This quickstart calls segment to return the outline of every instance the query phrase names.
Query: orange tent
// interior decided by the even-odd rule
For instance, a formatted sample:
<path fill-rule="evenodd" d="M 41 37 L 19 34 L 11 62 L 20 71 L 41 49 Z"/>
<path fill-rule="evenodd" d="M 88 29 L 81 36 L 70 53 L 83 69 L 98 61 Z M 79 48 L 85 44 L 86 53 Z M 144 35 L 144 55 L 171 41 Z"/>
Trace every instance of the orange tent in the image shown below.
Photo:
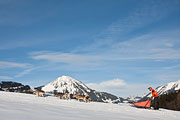
<path fill-rule="evenodd" d="M 134 105 L 138 107 L 150 108 L 151 102 L 149 98 L 148 100 L 140 102 L 132 103 Z"/>

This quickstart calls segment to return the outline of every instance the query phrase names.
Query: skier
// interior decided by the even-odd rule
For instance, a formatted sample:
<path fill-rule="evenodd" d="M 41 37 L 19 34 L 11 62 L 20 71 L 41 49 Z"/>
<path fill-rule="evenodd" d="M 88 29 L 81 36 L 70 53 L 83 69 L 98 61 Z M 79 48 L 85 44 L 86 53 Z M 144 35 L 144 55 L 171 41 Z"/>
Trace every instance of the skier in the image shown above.
<path fill-rule="evenodd" d="M 159 96 L 157 92 L 151 87 L 147 88 L 150 90 L 152 94 L 152 98 L 154 98 L 152 102 L 154 107 L 154 110 L 158 110 L 159 108 L 159 104 L 158 100 Z"/>

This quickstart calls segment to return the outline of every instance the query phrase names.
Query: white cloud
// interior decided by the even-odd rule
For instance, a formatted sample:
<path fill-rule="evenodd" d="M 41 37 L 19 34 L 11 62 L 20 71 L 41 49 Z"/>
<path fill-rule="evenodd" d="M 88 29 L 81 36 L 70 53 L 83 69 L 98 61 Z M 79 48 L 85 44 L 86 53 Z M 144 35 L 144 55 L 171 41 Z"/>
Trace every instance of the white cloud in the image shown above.
<path fill-rule="evenodd" d="M 111 24 L 104 30 L 102 32 L 95 36 L 95 43 L 92 45 L 86 47 L 84 48 L 88 51 L 92 49 L 96 49 L 96 48 L 104 46 L 108 46 L 119 40 L 120 37 L 123 41 L 124 36 L 129 36 L 128 34 L 135 31 L 140 28 L 150 25 L 155 22 L 159 21 L 161 19 L 166 17 L 171 13 L 177 10 L 179 4 L 178 0 L 176 1 L 155 1 L 151 0 L 153 1 L 146 1 L 146 4 L 143 3 L 138 5 L 140 6 L 136 8 L 131 14 L 126 14 L 129 15 L 116 21 Z M 171 44 L 166 44 L 169 45 Z"/>
<path fill-rule="evenodd" d="M 27 69 L 22 72 L 21 72 L 14 76 L 16 78 L 18 78 L 30 73 L 30 72 L 34 70 L 36 68 L 30 68 L 32 69 Z"/>
<path fill-rule="evenodd" d="M 176 43 L 180 44 L 179 40 L 180 36 L 180 30 L 172 30 L 174 31 L 169 30 L 162 32 L 155 31 L 150 33 L 142 34 L 137 37 L 129 38 L 124 39 L 124 36 L 128 36 L 132 31 L 137 31 L 139 28 L 150 25 L 151 23 L 156 22 L 161 19 L 165 17 L 174 11 L 175 11 L 178 6 L 178 1 L 168 2 L 170 1 L 148 1 L 148 3 L 139 6 L 136 10 L 127 16 L 116 21 L 111 24 L 104 30 L 99 34 L 95 36 L 94 40 L 95 42 L 86 46 L 82 46 L 75 49 L 73 53 L 71 52 L 66 53 L 60 52 L 56 52 L 44 51 L 34 52 L 30 54 L 31 58 L 38 60 L 47 60 L 51 62 L 58 63 L 64 63 L 74 65 L 87 65 L 89 66 L 102 64 L 104 62 L 109 62 L 123 60 L 141 60 L 145 59 L 154 60 L 180 59 L 180 50 L 173 48 Z M 79 54 L 83 52 L 87 54 Z"/>
<path fill-rule="evenodd" d="M 180 34 L 180 30 L 167 30 L 169 31 L 156 32 L 152 32 L 138 36 L 138 37 L 131 38 L 123 42 L 117 42 L 109 44 L 109 46 L 105 49 L 101 50 L 101 47 L 98 47 L 94 50 L 88 49 L 92 51 L 88 51 L 95 54 L 95 53 L 101 57 L 101 60 L 107 61 L 120 60 L 168 60 L 173 59 L 175 60 L 180 59 L 180 50 L 178 46 L 180 45 L 180 40 L 179 42 Z"/>
<path fill-rule="evenodd" d="M 14 76 L 16 78 L 18 78 L 30 73 L 31 71 L 38 68 L 37 66 L 37 68 L 33 68 L 33 65 L 28 63 L 20 63 L 14 62 L 0 61 L 0 69 L 7 69 L 18 68 L 24 71 L 22 72 L 21 72 Z M 0 77 L 3 79 L 13 79 L 13 77 L 3 76 Z"/>
<path fill-rule="evenodd" d="M 14 78 L 7 76 L 0 76 L 0 79 L 4 80 L 3 79 L 5 80 L 9 80 Z"/>
<path fill-rule="evenodd" d="M 74 65 L 79 67 L 84 65 L 88 67 L 99 67 L 105 64 L 106 63 L 111 63 L 115 61 L 130 60 L 154 60 L 158 61 L 163 60 L 176 60 L 180 59 L 180 49 L 176 47 L 176 46 L 180 45 L 180 40 L 179 42 L 180 34 L 180 30 L 175 30 L 171 31 L 167 31 L 154 33 L 154 32 L 142 35 L 124 42 L 117 42 L 112 44 L 107 48 L 102 51 L 101 48 L 97 48 L 96 50 L 92 50 L 88 52 L 83 51 L 84 50 L 80 48 L 79 48 L 75 51 L 78 53 L 65 53 L 61 52 L 45 51 L 39 51 L 30 53 L 30 57 L 33 59 L 38 60 L 46 60 L 52 63 L 64 63 L 70 65 Z M 80 52 L 82 51 L 85 53 L 81 54 Z"/>
<path fill-rule="evenodd" d="M 93 65 L 93 64 L 95 65 L 98 60 L 99 58 L 100 60 L 100 57 L 95 55 L 79 54 L 68 53 L 56 52 L 52 52 L 48 51 L 44 52 L 45 51 L 40 51 L 38 52 L 34 52 L 30 53 L 30 57 L 33 59 L 38 60 L 48 60 L 50 62 L 61 63 L 65 63 L 75 65 L 81 65 L 88 64 Z"/>
<path fill-rule="evenodd" d="M 0 61 L 0 69 L 14 68 L 26 68 L 31 66 L 31 64 L 23 63 L 10 62 L 4 61 Z"/>
<path fill-rule="evenodd" d="M 120 97 L 127 97 L 131 95 L 143 95 L 143 94 L 148 92 L 147 88 L 150 86 L 154 86 L 154 85 L 138 84 L 127 84 L 125 81 L 118 78 L 116 79 L 111 80 L 100 82 L 102 83 L 89 83 L 85 84 L 90 88 L 98 91 L 104 92 L 108 92 Z M 157 87 L 156 85 L 155 87 Z"/>
<path fill-rule="evenodd" d="M 180 68 L 180 64 L 176 64 L 176 65 L 164 67 L 164 69 L 169 70 L 171 70 Z"/>
<path fill-rule="evenodd" d="M 87 86 L 94 89 L 99 90 L 103 90 L 111 88 L 112 89 L 118 88 L 122 88 L 122 87 L 126 86 L 126 84 L 123 80 L 119 79 L 114 79 L 112 80 L 106 81 L 99 83 L 88 83 Z"/>
<path fill-rule="evenodd" d="M 116 54 L 115 58 L 120 59 L 154 59 L 158 60 L 175 59 L 180 59 L 180 49 L 173 46 L 174 45 L 178 46 L 180 43 L 179 39 L 180 37 L 180 31 L 173 30 L 171 31 L 166 31 L 157 33 L 153 33 L 153 32 L 148 34 L 142 35 L 138 37 L 134 38 L 124 42 L 120 42 L 113 45 L 111 53 L 112 53 Z"/>
<path fill-rule="evenodd" d="M 163 30 L 154 30 L 153 32 L 145 33 L 141 34 L 143 33 L 138 29 L 146 26 L 151 25 L 151 24 L 160 20 L 161 19 L 166 17 L 173 12 L 177 10 L 179 3 L 178 1 L 149 1 L 145 3 L 147 4 L 141 3 L 144 5 L 141 5 L 130 14 L 127 16 L 116 21 L 111 24 L 104 30 L 102 32 L 95 36 L 93 44 L 77 48 L 78 49 L 74 51 L 80 52 L 78 51 L 84 51 L 89 53 L 93 53 L 95 55 L 100 56 L 101 60 L 105 61 L 110 60 L 108 61 L 117 60 L 137 60 L 141 59 L 159 60 L 176 59 L 180 59 L 180 50 L 176 48 L 172 48 L 176 45 L 180 45 L 179 39 L 180 37 L 180 30 L 169 30 L 171 29 Z M 135 32 L 139 32 L 139 36 L 135 36 L 131 37 L 132 33 L 130 32 Z"/>

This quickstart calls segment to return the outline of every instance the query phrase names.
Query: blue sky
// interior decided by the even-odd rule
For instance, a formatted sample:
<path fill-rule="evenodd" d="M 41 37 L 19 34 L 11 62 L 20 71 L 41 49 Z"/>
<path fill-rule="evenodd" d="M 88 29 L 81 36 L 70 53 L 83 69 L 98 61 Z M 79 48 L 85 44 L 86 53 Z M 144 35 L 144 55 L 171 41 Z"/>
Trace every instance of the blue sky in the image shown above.
<path fill-rule="evenodd" d="M 5 81 L 15 81 L 34 86 L 46 84 L 60 76 L 67 75 L 86 83 L 90 87 L 102 91 L 107 91 L 119 96 L 125 96 L 141 94 L 148 92 L 147 87 L 151 86 L 154 87 L 170 82 L 180 80 L 180 6 L 180 0 L 174 0 L 92 0 L 56 0 L 52 1 L 48 0 L 33 0 L 29 1 L 21 0 L 0 0 L 0 61 L 0 80 Z"/>

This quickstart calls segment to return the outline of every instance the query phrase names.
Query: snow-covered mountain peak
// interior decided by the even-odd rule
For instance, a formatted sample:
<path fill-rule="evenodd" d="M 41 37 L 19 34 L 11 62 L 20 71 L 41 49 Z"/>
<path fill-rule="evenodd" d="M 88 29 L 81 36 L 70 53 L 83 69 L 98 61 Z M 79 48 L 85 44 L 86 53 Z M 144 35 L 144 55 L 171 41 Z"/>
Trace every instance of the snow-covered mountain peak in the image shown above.
<path fill-rule="evenodd" d="M 161 86 L 156 89 L 160 95 L 163 94 L 167 94 L 165 93 L 176 91 L 180 89 L 180 80 L 176 82 L 171 82 L 167 84 Z"/>
<path fill-rule="evenodd" d="M 75 93 L 79 93 L 79 92 L 83 94 L 84 94 L 89 91 L 91 90 L 85 85 L 85 84 L 80 81 L 73 78 L 69 76 L 62 76 L 60 77 L 59 77 L 55 80 L 52 82 L 51 82 L 43 87 L 42 90 L 44 90 L 46 92 L 52 92 L 53 90 L 57 90 L 59 92 L 64 92 L 62 93 L 66 92 L 74 94 Z"/>
<path fill-rule="evenodd" d="M 88 94 L 90 98 L 94 101 L 104 102 L 108 100 L 114 100 L 118 99 L 117 97 L 111 94 L 103 92 L 98 92 L 89 88 L 83 83 L 80 81 L 68 76 L 63 76 L 59 77 L 55 80 L 51 82 L 43 87 L 41 89 L 47 93 L 51 93 L 56 91 L 59 92 L 64 93 L 77 94 L 84 95 Z"/>
<path fill-rule="evenodd" d="M 162 85 L 160 86 L 155 89 L 158 93 L 160 95 L 166 94 L 169 93 L 180 90 L 180 80 L 179 80 L 175 82 L 166 83 L 168 84 Z M 150 92 L 144 97 L 151 97 L 151 92 Z"/>
<path fill-rule="evenodd" d="M 74 81 L 76 79 L 71 78 L 73 77 L 63 75 L 63 76 L 57 78 L 56 80 L 63 81 Z"/>
<path fill-rule="evenodd" d="M 180 88 L 180 80 L 179 80 L 173 85 L 172 89 L 177 90 L 179 90 Z"/>
<path fill-rule="evenodd" d="M 60 77 L 59 77 L 51 83 L 55 83 L 62 82 L 70 83 L 81 82 L 79 80 L 73 79 L 73 78 L 69 76 L 64 76 L 64 75 Z"/>

